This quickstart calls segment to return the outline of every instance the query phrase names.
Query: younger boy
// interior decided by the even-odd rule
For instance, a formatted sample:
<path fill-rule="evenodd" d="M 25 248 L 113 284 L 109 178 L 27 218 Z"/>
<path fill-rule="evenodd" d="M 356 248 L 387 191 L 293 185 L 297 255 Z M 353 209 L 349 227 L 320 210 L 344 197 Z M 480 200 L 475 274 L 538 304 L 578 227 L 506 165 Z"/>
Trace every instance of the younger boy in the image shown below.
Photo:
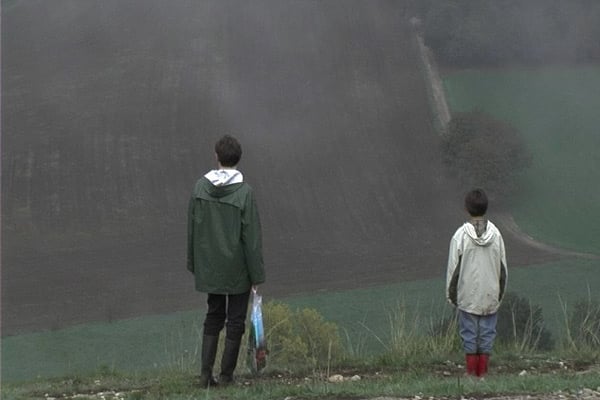
<path fill-rule="evenodd" d="M 470 216 L 470 220 L 462 225 L 453 236 L 450 243 L 447 271 L 446 297 L 449 302 L 458 308 L 459 329 L 466 358 L 466 370 L 468 375 L 484 376 L 488 369 L 488 362 L 496 334 L 497 312 L 505 292 L 507 277 L 507 267 L 504 243 L 501 234 L 494 224 L 485 218 L 489 200 L 482 189 L 475 189 L 466 194 L 465 207 Z"/>

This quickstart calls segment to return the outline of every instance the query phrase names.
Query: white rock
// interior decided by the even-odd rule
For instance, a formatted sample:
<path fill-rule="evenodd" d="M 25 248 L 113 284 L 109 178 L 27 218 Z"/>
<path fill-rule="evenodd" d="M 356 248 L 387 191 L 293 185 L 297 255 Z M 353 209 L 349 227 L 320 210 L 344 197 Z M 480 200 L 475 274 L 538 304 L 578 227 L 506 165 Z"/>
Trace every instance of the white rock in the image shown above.
<path fill-rule="evenodd" d="M 362 380 L 361 379 L 361 377 L 359 375 L 355 375 L 351 377 L 350 380 L 350 381 L 354 382 Z"/>
<path fill-rule="evenodd" d="M 523 370 L 517 375 L 520 376 L 524 376 L 528 374 L 529 373 L 525 370 Z"/>
<path fill-rule="evenodd" d="M 328 379 L 329 382 L 335 383 L 342 382 L 344 381 L 344 377 L 342 375 L 337 374 L 330 376 Z"/>

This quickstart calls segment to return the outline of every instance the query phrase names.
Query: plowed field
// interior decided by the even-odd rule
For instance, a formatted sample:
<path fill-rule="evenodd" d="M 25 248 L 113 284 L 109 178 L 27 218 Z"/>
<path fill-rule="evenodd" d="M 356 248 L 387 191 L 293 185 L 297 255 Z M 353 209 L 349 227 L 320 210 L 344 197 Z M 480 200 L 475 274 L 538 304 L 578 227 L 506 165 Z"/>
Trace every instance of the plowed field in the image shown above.
<path fill-rule="evenodd" d="M 22 1 L 2 2 L 2 335 L 53 328 L 86 321 L 106 320 L 192 308 L 202 302 L 185 267 L 186 206 L 194 181 L 214 165 L 213 142 L 225 132 L 239 137 L 245 151 L 240 168 L 257 193 L 262 218 L 268 279 L 264 292 L 275 297 L 303 291 L 344 289 L 444 275 L 448 239 L 462 220 L 462 189 L 445 175 L 438 153 L 439 140 L 432 127 L 424 82 L 403 2 L 379 1 L 129 1 Z M 526 265 L 550 259 L 549 253 L 519 244 L 510 234 L 506 238 L 511 266 Z"/>

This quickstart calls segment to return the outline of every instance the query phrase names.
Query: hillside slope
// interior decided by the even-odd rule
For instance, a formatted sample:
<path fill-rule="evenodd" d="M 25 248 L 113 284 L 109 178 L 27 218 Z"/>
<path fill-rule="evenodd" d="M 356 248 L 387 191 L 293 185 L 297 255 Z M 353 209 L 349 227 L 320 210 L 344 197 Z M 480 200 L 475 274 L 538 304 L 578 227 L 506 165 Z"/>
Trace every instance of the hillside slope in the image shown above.
<path fill-rule="evenodd" d="M 303 291 L 358 287 L 386 282 L 444 275 L 448 239 L 462 219 L 461 190 L 445 177 L 438 155 L 438 140 L 431 126 L 424 84 L 402 2 L 329 1 L 325 2 L 269 1 L 100 1 L 16 1 L 3 6 L 2 32 L 2 335 L 52 328 L 84 321 L 103 320 L 192 308 L 201 303 L 185 268 L 185 211 L 193 182 L 214 165 L 212 143 L 225 132 L 238 136 L 245 150 L 240 168 L 256 191 L 263 222 L 268 280 L 263 293 L 274 296 Z M 513 243 L 512 265 L 532 263 L 548 257 Z"/>

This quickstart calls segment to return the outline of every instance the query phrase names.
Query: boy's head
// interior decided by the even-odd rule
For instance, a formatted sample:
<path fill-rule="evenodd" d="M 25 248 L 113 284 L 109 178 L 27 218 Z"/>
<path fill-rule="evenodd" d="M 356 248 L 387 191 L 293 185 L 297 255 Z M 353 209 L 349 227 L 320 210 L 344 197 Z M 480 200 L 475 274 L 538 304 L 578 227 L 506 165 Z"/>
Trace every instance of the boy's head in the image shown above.
<path fill-rule="evenodd" d="M 467 212 L 473 217 L 479 217 L 485 215 L 488 205 L 488 201 L 487 197 L 485 193 L 482 189 L 474 189 L 467 193 L 465 200 L 465 207 Z"/>
<path fill-rule="evenodd" d="M 215 143 L 215 151 L 219 164 L 224 167 L 235 167 L 239 162 L 241 158 L 242 152 L 241 146 L 237 140 L 233 137 L 229 135 L 225 135 Z"/>

